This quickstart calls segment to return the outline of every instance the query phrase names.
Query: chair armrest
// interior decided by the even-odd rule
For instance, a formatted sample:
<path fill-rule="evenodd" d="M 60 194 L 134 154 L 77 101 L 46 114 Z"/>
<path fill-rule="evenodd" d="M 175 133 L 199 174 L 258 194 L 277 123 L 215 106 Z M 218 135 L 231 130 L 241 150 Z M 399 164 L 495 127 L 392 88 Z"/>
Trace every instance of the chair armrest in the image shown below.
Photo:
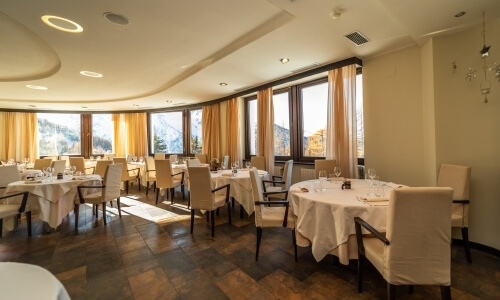
<path fill-rule="evenodd" d="M 464 204 L 468 204 L 471 202 L 468 200 L 453 200 L 453 203 Z"/>
<path fill-rule="evenodd" d="M 255 203 L 256 205 L 261 204 L 265 204 L 263 205 L 269 204 L 267 205 L 276 204 L 280 204 L 285 205 L 285 210 L 283 223 L 283 227 L 287 227 L 288 215 L 289 205 L 289 201 L 287 200 L 282 200 L 278 201 L 255 201 Z"/>
<path fill-rule="evenodd" d="M 265 180 L 262 180 L 262 185 L 265 193 L 266 189 L 266 183 L 271 183 L 272 185 L 272 186 L 276 187 L 276 184 L 285 184 L 285 182 L 283 181 L 266 180 Z"/>
<path fill-rule="evenodd" d="M 18 211 L 20 213 L 24 212 L 26 206 L 29 193 L 30 192 L 27 191 L 23 192 L 19 192 L 7 195 L 0 197 L 0 201 L 1 200 L 18 196 L 23 195 L 23 198 L 20 207 Z M 5 188 L 4 186 L 3 188 Z"/>
<path fill-rule="evenodd" d="M 285 193 L 285 197 L 284 200 L 287 200 L 288 192 L 289 191 L 285 189 L 285 190 L 276 191 L 268 192 L 263 192 L 263 195 L 266 196 L 276 194 L 281 194 Z"/>
<path fill-rule="evenodd" d="M 355 224 L 356 238 L 358 246 L 358 253 L 364 256 L 365 255 L 365 251 L 363 241 L 363 237 L 361 229 L 361 227 L 363 227 L 371 233 L 386 245 L 390 245 L 390 241 L 378 231 L 369 224 L 362 219 L 358 217 L 354 217 Z"/>
<path fill-rule="evenodd" d="M 96 173 L 95 172 L 95 167 L 85 167 L 85 170 L 92 169 L 93 169 L 92 174 Z"/>
<path fill-rule="evenodd" d="M 78 196 L 79 194 L 80 202 L 81 204 L 85 203 L 85 200 L 81 191 L 82 189 L 89 188 L 103 188 L 107 187 L 105 185 L 95 186 L 87 186 L 83 185 L 81 186 L 77 186 Z"/>
<path fill-rule="evenodd" d="M 157 170 L 147 170 L 144 172 L 155 172 Z"/>
<path fill-rule="evenodd" d="M 181 185 L 185 184 L 184 183 L 184 175 L 186 174 L 182 171 L 179 172 L 171 175 L 173 177 L 179 175 L 181 175 Z"/>
<path fill-rule="evenodd" d="M 277 178 L 281 179 L 282 182 L 283 180 L 283 176 L 281 175 L 273 175 L 272 178 L 274 182 Z"/>
<path fill-rule="evenodd" d="M 226 203 L 230 202 L 229 201 L 230 191 L 230 184 L 226 184 L 226 185 L 221 186 L 212 190 L 212 194 L 213 193 L 222 189 L 226 188 Z"/>

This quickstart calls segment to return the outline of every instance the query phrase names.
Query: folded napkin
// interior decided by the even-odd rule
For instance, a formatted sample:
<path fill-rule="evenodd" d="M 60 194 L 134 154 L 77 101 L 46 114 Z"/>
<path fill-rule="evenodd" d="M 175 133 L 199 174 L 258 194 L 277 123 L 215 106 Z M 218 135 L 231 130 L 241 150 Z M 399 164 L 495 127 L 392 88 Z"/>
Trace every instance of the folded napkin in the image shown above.
<path fill-rule="evenodd" d="M 405 185 L 393 183 L 391 182 L 385 183 L 386 186 L 393 188 L 398 188 L 405 187 Z"/>
<path fill-rule="evenodd" d="M 371 206 L 388 206 L 388 202 L 369 202 L 371 203 L 367 203 Z"/>
<path fill-rule="evenodd" d="M 304 187 L 300 187 L 300 191 L 303 192 L 309 192 L 309 189 L 308 189 Z"/>
<path fill-rule="evenodd" d="M 85 180 L 88 178 L 83 175 L 81 176 L 77 176 L 73 177 L 73 180 Z"/>
<path fill-rule="evenodd" d="M 233 175 L 233 173 L 222 173 L 221 176 L 232 177 Z"/>
<path fill-rule="evenodd" d="M 33 184 L 42 183 L 42 180 L 25 180 L 24 183 L 27 184 Z"/>
<path fill-rule="evenodd" d="M 361 199 L 367 202 L 378 202 L 389 201 L 389 198 L 387 197 L 361 197 Z"/>

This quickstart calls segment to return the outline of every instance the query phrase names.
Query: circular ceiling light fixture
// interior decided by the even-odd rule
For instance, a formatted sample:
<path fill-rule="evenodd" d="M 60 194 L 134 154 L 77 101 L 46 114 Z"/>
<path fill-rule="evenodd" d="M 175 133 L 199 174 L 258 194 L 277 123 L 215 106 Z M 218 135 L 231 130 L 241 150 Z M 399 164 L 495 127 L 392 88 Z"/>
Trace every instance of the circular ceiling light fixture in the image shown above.
<path fill-rule="evenodd" d="M 48 90 L 48 88 L 44 86 L 32 85 L 26 85 L 26 87 L 31 89 L 38 90 Z"/>
<path fill-rule="evenodd" d="M 80 74 L 84 76 L 96 78 L 100 78 L 104 76 L 103 75 L 99 73 L 90 71 L 80 71 Z"/>
<path fill-rule="evenodd" d="M 170 103 L 168 104 L 172 103 L 172 100 L 166 100 L 166 103 Z"/>
<path fill-rule="evenodd" d="M 83 31 L 83 30 L 82 26 L 81 26 L 75 22 L 61 17 L 49 15 L 45 15 L 41 17 L 42 21 L 47 25 L 55 29 L 66 32 L 74 33 L 78 33 Z"/>
<path fill-rule="evenodd" d="M 462 11 L 454 15 L 454 17 L 458 18 L 463 16 L 467 13 L 464 11 Z"/>
<path fill-rule="evenodd" d="M 125 16 L 118 14 L 110 12 L 107 12 L 103 14 L 104 18 L 111 22 L 115 24 L 122 25 L 128 25 L 129 23 L 129 21 Z"/>
<path fill-rule="evenodd" d="M 220 83 L 219 85 L 222 87 L 224 87 L 228 85 L 227 83 Z"/>
<path fill-rule="evenodd" d="M 280 59 L 280 62 L 283 64 L 285 64 L 289 62 L 289 59 L 287 58 L 284 58 Z"/>

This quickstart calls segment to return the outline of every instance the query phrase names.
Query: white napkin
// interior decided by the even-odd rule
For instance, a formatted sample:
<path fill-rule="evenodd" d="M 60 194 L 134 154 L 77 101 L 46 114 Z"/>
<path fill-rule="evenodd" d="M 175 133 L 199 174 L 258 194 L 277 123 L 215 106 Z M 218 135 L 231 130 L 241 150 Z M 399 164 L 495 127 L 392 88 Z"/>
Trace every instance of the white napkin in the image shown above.
<path fill-rule="evenodd" d="M 386 186 L 393 188 L 397 188 L 406 187 L 405 185 L 393 183 L 391 182 L 385 183 Z"/>
<path fill-rule="evenodd" d="M 230 177 L 234 176 L 233 175 L 232 173 L 222 173 L 221 176 Z"/>
<path fill-rule="evenodd" d="M 369 202 L 371 203 L 367 203 L 371 206 L 388 206 L 388 202 Z"/>
<path fill-rule="evenodd" d="M 362 197 L 361 199 L 367 202 L 378 202 L 389 201 L 389 198 L 387 197 Z"/>

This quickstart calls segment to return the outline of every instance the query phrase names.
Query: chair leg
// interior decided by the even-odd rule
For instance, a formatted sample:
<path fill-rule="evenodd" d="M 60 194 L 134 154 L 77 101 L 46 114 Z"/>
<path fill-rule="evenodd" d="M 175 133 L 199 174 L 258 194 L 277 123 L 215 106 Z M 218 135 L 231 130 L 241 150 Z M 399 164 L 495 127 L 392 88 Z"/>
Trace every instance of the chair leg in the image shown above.
<path fill-rule="evenodd" d="M 464 227 L 462 228 L 461 228 L 464 245 L 465 252 L 468 263 L 472 263 L 471 255 L 470 250 L 469 240 L 468 233 L 468 227 Z"/>
<path fill-rule="evenodd" d="M 444 300 L 451 300 L 451 290 L 450 286 L 440 286 L 441 292 L 441 298 Z"/>
<path fill-rule="evenodd" d="M 138 188 L 140 192 L 141 190 L 141 182 L 140 177 L 136 178 L 138 179 Z"/>
<path fill-rule="evenodd" d="M 79 204 L 75 203 L 74 209 L 75 219 L 75 231 L 78 232 L 78 228 L 79 212 Z"/>
<path fill-rule="evenodd" d="M 146 197 L 148 195 L 149 189 L 149 181 L 147 181 L 146 192 Z"/>
<path fill-rule="evenodd" d="M 193 233 L 194 221 L 194 209 L 191 209 L 191 223 L 190 221 L 191 225 L 191 229 L 190 230 L 191 234 Z"/>
<path fill-rule="evenodd" d="M 412 294 L 414 293 L 414 285 L 409 285 L 409 293 Z"/>
<path fill-rule="evenodd" d="M 127 181 L 125 181 L 126 191 L 127 196 L 129 193 L 129 182 Z"/>
<path fill-rule="evenodd" d="M 298 260 L 297 249 L 296 236 L 295 229 L 292 229 L 292 239 L 294 248 L 294 252 L 295 262 L 299 261 Z"/>
<path fill-rule="evenodd" d="M 104 225 L 107 225 L 107 221 L 106 210 L 106 204 L 107 203 L 103 202 L 103 207 L 102 212 L 103 210 L 103 215 Z"/>
<path fill-rule="evenodd" d="M 214 211 L 213 210 L 209 213 L 211 213 L 211 231 L 212 237 L 214 237 L 214 233 L 215 221 Z"/>
<path fill-rule="evenodd" d="M 190 206 L 190 200 L 191 200 L 190 196 L 190 192 L 188 192 L 188 203 L 187 207 L 189 210 Z"/>
<path fill-rule="evenodd" d="M 185 194 L 184 184 L 181 185 L 182 199 L 185 200 L 185 196 L 184 192 Z"/>
<path fill-rule="evenodd" d="M 257 262 L 258 258 L 260 246 L 262 235 L 262 228 L 260 227 L 255 228 L 257 229 L 257 238 L 256 253 L 256 257 L 255 258 Z"/>
<path fill-rule="evenodd" d="M 121 208 L 120 197 L 117 197 L 116 202 L 117 200 L 117 206 L 119 213 L 119 214 L 120 219 L 122 215 L 121 214 Z"/>
<path fill-rule="evenodd" d="M 216 216 L 218 217 L 220 215 L 219 208 L 217 208 L 216 211 Z"/>
<path fill-rule="evenodd" d="M 173 203 L 174 193 L 174 188 L 171 188 L 169 189 L 170 193 L 171 205 L 173 205 L 174 201 Z"/>
<path fill-rule="evenodd" d="M 32 228 L 31 211 L 27 211 L 26 214 L 27 224 L 28 236 L 31 237 L 32 235 Z"/>
<path fill-rule="evenodd" d="M 358 293 L 361 293 L 362 291 L 362 285 L 363 271 L 364 257 L 363 255 L 358 253 L 358 259 L 357 274 L 358 280 L 357 287 Z"/>
<path fill-rule="evenodd" d="M 392 284 L 388 283 L 387 284 L 387 299 L 390 300 L 395 300 L 395 288 L 396 286 Z"/>
<path fill-rule="evenodd" d="M 333 256 L 333 265 L 334 267 L 338 267 L 339 265 L 339 257 L 334 255 Z"/>
<path fill-rule="evenodd" d="M 157 207 L 158 203 L 158 200 L 160 189 L 157 189 L 156 192 L 156 203 L 155 201 Z"/>
<path fill-rule="evenodd" d="M 232 225 L 231 214 L 231 203 L 229 202 L 227 203 L 228 209 L 228 217 L 230 227 Z"/>
<path fill-rule="evenodd" d="M 0 237 L 2 237 L 3 231 L 3 219 L 0 219 Z"/>
<path fill-rule="evenodd" d="M 240 219 L 243 219 L 243 207 L 240 203 Z"/>
<path fill-rule="evenodd" d="M 231 197 L 231 200 L 233 208 L 234 210 L 235 205 L 235 201 L 234 197 Z"/>

